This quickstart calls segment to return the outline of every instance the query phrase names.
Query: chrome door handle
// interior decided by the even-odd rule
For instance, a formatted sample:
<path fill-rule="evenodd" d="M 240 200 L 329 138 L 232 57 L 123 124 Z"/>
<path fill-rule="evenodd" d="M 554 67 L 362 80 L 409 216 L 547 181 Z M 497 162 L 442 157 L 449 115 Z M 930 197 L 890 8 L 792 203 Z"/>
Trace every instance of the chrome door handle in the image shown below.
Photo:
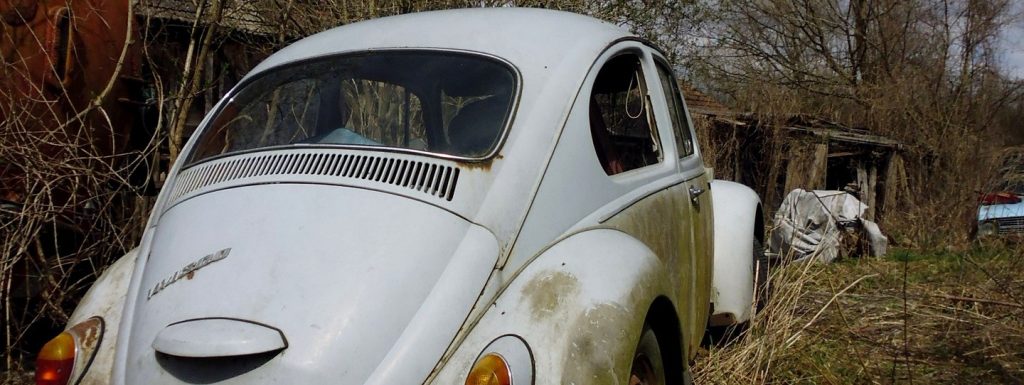
<path fill-rule="evenodd" d="M 695 205 L 699 205 L 699 201 L 698 200 L 699 196 L 705 192 L 706 190 L 703 189 L 694 185 L 691 185 L 688 190 L 690 195 L 691 202 Z"/>

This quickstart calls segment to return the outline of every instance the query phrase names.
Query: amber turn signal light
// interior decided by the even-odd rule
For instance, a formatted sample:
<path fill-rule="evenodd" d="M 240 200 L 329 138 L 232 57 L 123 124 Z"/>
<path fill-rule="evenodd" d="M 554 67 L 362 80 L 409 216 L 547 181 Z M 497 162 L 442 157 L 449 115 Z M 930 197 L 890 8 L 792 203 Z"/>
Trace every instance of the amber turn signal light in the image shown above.
<path fill-rule="evenodd" d="M 73 382 L 80 382 L 95 356 L 103 337 L 104 327 L 104 320 L 99 317 L 92 317 L 71 327 L 44 345 L 37 356 L 35 380 L 36 385 L 66 385 Z"/>
<path fill-rule="evenodd" d="M 59 335 L 45 344 L 38 355 L 36 364 L 35 381 L 36 385 L 66 385 L 69 381 L 74 368 L 76 349 L 75 342 L 73 337 L 69 332 L 64 332 Z"/>
<path fill-rule="evenodd" d="M 511 374 L 507 363 L 500 355 L 489 353 L 480 358 L 475 364 L 466 380 L 465 385 L 511 385 Z"/>

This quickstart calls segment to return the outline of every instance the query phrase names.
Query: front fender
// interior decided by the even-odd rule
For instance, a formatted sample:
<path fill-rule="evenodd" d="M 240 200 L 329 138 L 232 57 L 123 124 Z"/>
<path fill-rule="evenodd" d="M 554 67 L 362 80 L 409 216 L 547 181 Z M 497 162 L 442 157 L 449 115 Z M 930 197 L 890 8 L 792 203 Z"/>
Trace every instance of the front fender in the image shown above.
<path fill-rule="evenodd" d="M 714 263 L 712 289 L 712 302 L 715 309 L 710 321 L 712 327 L 744 322 L 750 319 L 753 300 L 753 241 L 755 237 L 763 237 L 762 230 L 756 226 L 763 222 L 758 219 L 761 214 L 759 196 L 748 187 L 738 183 L 720 180 L 713 180 L 711 186 L 714 217 Z"/>
<path fill-rule="evenodd" d="M 626 380 L 636 344 L 640 336 L 648 309 L 657 297 L 671 295 L 663 263 L 644 245 L 632 237 L 614 230 L 596 229 L 575 234 L 555 244 L 527 265 L 496 298 L 485 313 L 454 352 L 447 357 L 431 383 L 440 384 L 464 383 L 471 366 L 489 343 L 500 336 L 516 335 L 526 342 L 532 352 L 535 377 L 534 384 L 616 384 Z"/>
<path fill-rule="evenodd" d="M 119 326 L 130 279 L 137 260 L 138 248 L 130 251 L 112 264 L 107 269 L 86 293 L 70 317 L 67 324 L 68 328 L 95 316 L 101 317 L 104 321 L 104 331 L 94 359 L 87 369 L 79 385 L 93 385 L 110 384 L 112 380 L 112 371 Z"/>

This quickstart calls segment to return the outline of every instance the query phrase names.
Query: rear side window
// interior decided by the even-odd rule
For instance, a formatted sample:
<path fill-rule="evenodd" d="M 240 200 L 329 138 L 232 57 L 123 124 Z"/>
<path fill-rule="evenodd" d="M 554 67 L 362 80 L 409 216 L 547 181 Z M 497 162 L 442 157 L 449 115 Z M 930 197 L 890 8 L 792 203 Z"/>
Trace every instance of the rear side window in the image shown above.
<path fill-rule="evenodd" d="M 658 61 L 657 66 L 662 87 L 664 91 L 667 105 L 671 116 L 676 145 L 681 158 L 694 154 L 693 143 L 690 129 L 686 116 L 681 94 L 679 88 L 671 71 L 662 63 Z"/>
<path fill-rule="evenodd" d="M 592 90 L 589 108 L 591 129 L 595 150 L 605 172 L 610 175 L 658 163 L 663 159 L 656 127 L 651 112 L 646 83 L 640 60 L 637 55 L 629 53 L 618 56 L 608 61 L 598 73 Z"/>

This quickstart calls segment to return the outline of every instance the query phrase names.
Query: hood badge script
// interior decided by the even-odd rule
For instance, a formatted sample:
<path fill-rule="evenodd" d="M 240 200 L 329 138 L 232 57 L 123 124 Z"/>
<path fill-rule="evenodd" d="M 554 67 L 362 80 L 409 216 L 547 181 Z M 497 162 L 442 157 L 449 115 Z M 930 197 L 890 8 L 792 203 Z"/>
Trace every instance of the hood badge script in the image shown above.
<path fill-rule="evenodd" d="M 175 283 L 183 278 L 192 279 L 196 271 L 215 262 L 225 259 L 231 251 L 231 248 L 226 248 L 205 256 L 187 265 L 180 270 L 173 273 L 173 274 L 157 283 L 153 288 L 148 291 L 147 296 L 147 301 L 151 298 L 167 287 Z"/>

